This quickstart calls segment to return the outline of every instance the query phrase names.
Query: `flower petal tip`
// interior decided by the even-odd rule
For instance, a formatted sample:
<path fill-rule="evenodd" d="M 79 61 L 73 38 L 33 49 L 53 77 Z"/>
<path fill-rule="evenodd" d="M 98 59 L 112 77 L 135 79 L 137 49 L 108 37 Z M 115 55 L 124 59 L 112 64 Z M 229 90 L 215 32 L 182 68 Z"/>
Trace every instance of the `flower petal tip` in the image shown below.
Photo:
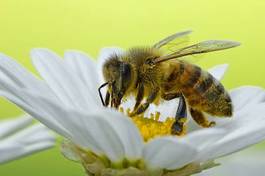
<path fill-rule="evenodd" d="M 229 64 L 221 64 L 223 65 L 218 65 L 209 69 L 208 72 L 214 76 L 217 80 L 221 80 L 223 77 L 229 66 Z"/>

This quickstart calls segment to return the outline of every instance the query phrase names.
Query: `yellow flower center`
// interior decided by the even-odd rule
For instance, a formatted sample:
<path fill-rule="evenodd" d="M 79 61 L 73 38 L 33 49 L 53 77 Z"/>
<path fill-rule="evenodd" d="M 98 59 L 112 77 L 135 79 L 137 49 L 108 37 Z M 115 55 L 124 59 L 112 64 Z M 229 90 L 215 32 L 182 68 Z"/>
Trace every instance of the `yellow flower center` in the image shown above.
<path fill-rule="evenodd" d="M 160 113 L 158 112 L 154 113 L 156 114 L 151 114 L 150 117 L 144 117 L 144 115 L 143 114 L 135 116 L 132 117 L 132 119 L 135 124 L 138 128 L 144 140 L 147 141 L 153 138 L 158 136 L 162 136 L 171 135 L 171 127 L 175 120 L 175 118 L 169 117 L 164 121 L 161 121 L 160 118 Z M 120 108 L 119 111 L 129 116 L 130 109 L 127 109 L 125 113 L 124 110 L 121 106 Z"/>

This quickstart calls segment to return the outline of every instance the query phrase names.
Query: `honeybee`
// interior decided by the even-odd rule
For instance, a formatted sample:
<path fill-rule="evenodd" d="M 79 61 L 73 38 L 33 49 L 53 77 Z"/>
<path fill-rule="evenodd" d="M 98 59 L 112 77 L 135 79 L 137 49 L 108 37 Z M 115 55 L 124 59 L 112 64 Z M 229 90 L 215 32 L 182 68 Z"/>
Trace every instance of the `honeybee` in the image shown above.
<path fill-rule="evenodd" d="M 185 37 L 192 31 L 184 31 L 167 37 L 150 47 L 134 47 L 119 55 L 115 54 L 111 55 L 103 65 L 103 75 L 106 82 L 98 88 L 103 106 L 109 106 L 117 108 L 120 106 L 122 99 L 132 94 L 135 96 L 136 101 L 133 110 L 130 114 L 131 117 L 144 113 L 151 103 L 158 103 L 162 100 L 171 100 L 179 97 L 179 103 L 176 109 L 175 121 L 171 129 L 172 134 L 180 135 L 183 133 L 187 116 L 187 106 L 194 121 L 202 127 L 210 127 L 215 125 L 215 121 L 210 121 L 205 117 L 205 113 L 218 117 L 228 117 L 232 116 L 233 110 L 231 98 L 221 83 L 217 80 L 209 73 L 203 70 L 198 66 L 188 62 L 184 58 L 185 56 L 194 55 L 232 48 L 240 45 L 238 42 L 225 40 L 209 40 L 186 46 L 175 50 L 165 54 L 164 50 L 165 46 L 169 45 L 174 40 Z M 105 98 L 101 95 L 100 90 L 103 86 L 108 86 L 107 92 Z"/>

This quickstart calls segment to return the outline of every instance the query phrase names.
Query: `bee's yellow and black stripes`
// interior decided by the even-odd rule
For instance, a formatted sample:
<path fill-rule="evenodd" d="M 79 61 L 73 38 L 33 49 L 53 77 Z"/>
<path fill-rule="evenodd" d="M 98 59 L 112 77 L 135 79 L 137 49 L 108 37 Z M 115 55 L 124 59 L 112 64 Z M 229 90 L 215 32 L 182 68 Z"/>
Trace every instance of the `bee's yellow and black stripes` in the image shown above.
<path fill-rule="evenodd" d="M 194 87 L 195 91 L 199 93 L 199 94 L 203 94 L 210 89 L 210 88 L 213 84 L 214 78 L 213 79 L 212 75 L 208 74 L 204 74 L 204 76 L 202 76 L 200 80 Z"/>
<path fill-rule="evenodd" d="M 190 88 L 194 88 L 194 87 L 199 81 L 202 76 L 202 71 L 200 67 L 196 66 L 192 66 L 194 65 L 190 66 L 184 66 L 186 67 L 186 71 L 181 75 L 180 80 L 184 80 L 183 83 L 183 87 Z"/>
<path fill-rule="evenodd" d="M 178 64 L 178 68 L 176 69 L 175 67 L 170 74 L 167 79 L 167 82 L 174 82 L 184 73 L 185 69 L 185 65 L 181 62 Z"/>
<path fill-rule="evenodd" d="M 172 92 L 174 89 L 182 92 L 186 99 L 189 105 L 194 108 L 217 116 L 232 116 L 232 105 L 231 100 L 228 94 L 225 90 L 221 83 L 215 79 L 212 75 L 205 71 L 204 71 L 199 67 L 195 65 L 183 62 L 179 62 L 177 66 L 176 64 L 175 70 L 172 70 L 167 79 L 168 83 L 169 82 L 165 88 Z"/>

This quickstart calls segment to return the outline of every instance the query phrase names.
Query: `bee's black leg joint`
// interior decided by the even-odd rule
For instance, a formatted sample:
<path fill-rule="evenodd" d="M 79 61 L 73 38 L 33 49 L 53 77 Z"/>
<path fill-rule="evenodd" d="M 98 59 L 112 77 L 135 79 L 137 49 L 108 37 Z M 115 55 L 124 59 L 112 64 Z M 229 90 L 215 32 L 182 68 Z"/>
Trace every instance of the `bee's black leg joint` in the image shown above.
<path fill-rule="evenodd" d="M 185 99 L 182 94 L 179 99 L 179 103 L 177 111 L 175 117 L 175 121 L 171 128 L 171 132 L 172 134 L 181 135 L 183 132 L 184 128 L 184 124 L 187 118 L 187 109 Z"/>

